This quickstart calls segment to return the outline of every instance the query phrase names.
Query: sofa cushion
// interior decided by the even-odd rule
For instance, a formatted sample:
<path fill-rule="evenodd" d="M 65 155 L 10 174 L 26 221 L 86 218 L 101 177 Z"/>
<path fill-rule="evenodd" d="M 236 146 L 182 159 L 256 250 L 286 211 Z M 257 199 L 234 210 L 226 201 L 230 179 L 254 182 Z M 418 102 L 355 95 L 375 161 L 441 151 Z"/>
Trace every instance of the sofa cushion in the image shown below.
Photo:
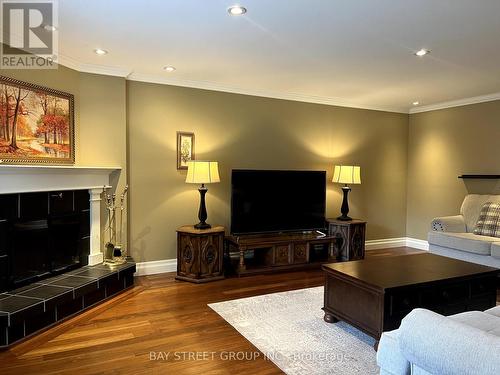
<path fill-rule="evenodd" d="M 500 318 L 500 305 L 493 308 L 486 310 L 485 313 L 496 316 Z"/>
<path fill-rule="evenodd" d="M 477 311 L 470 311 L 450 316 L 448 317 L 455 321 L 494 335 L 500 337 L 500 317 L 485 312 Z"/>
<path fill-rule="evenodd" d="M 401 353 L 399 346 L 399 330 L 394 330 L 385 332 L 382 335 L 379 344 L 379 348 L 376 355 L 377 363 L 387 374 L 397 374 L 410 375 L 410 364 Z M 383 374 L 381 370 L 381 374 Z"/>
<path fill-rule="evenodd" d="M 493 257 L 498 258 L 500 259 L 500 242 L 494 242 L 496 243 L 492 243 L 491 248 L 491 254 Z"/>
<path fill-rule="evenodd" d="M 477 222 L 473 231 L 474 234 L 496 237 L 500 237 L 500 203 L 487 202 L 483 205 Z"/>
<path fill-rule="evenodd" d="M 434 375 L 429 372 L 423 369 L 415 364 L 412 363 L 411 366 L 411 375 Z"/>
<path fill-rule="evenodd" d="M 500 356 L 493 353 L 500 353 L 500 337 L 429 311 L 417 308 L 408 314 L 401 322 L 399 338 L 401 352 L 409 362 L 432 374 L 468 374 L 497 375 L 500 367 Z"/>
<path fill-rule="evenodd" d="M 479 217 L 482 206 L 487 202 L 500 203 L 500 195 L 490 195 L 470 194 L 465 197 L 461 207 L 460 212 L 464 217 L 467 229 L 467 232 L 473 232 L 474 228 Z"/>
<path fill-rule="evenodd" d="M 471 233 L 463 233 L 437 232 L 431 231 L 428 235 L 428 242 L 431 244 L 477 254 L 484 255 L 491 255 L 491 244 L 494 242 L 498 242 L 498 238 L 478 235 Z"/>

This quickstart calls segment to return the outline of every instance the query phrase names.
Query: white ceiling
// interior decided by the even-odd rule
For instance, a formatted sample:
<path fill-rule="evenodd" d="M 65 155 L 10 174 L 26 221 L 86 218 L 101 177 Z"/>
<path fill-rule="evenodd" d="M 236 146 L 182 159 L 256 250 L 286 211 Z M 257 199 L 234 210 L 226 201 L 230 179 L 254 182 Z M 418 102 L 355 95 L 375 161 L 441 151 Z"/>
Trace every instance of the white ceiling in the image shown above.
<path fill-rule="evenodd" d="M 316 102 L 407 112 L 417 99 L 422 106 L 500 92 L 500 0 L 240 0 L 249 11 L 245 16 L 229 16 L 226 9 L 235 3 L 229 0 L 59 0 L 59 50 L 62 62 L 71 62 L 89 71 L 96 69 L 112 74 L 121 72 L 133 79 Z M 420 48 L 431 49 L 431 54 L 420 59 L 412 54 Z M 97 47 L 109 50 L 109 55 L 98 56 L 92 51 Z M 164 65 L 174 65 L 177 69 L 173 74 L 161 70 Z"/>

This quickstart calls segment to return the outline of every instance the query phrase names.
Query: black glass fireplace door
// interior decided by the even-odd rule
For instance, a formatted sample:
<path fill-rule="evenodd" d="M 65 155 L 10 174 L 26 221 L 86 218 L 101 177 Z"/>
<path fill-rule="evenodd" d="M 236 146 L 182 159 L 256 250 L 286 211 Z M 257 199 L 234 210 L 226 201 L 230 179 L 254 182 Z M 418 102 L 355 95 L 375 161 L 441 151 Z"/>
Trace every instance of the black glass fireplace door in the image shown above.
<path fill-rule="evenodd" d="M 38 279 L 42 278 L 50 273 L 50 266 L 48 253 L 49 237 L 48 220 L 33 220 L 35 221 L 17 222 L 12 225 L 10 261 L 10 284 L 14 287 L 20 286 Z"/>
<path fill-rule="evenodd" d="M 80 266 L 82 256 L 80 243 L 82 214 L 69 214 L 56 217 L 51 217 L 46 220 L 39 220 L 15 223 L 12 227 L 12 241 L 10 262 L 11 266 L 10 281 L 11 286 L 15 288 L 28 283 L 42 279 L 52 274 L 58 274 Z"/>
<path fill-rule="evenodd" d="M 50 268 L 51 272 L 56 273 L 62 272 L 80 265 L 81 257 L 79 242 L 82 236 L 81 229 L 82 215 L 78 214 L 71 214 L 49 219 L 49 240 L 50 262 L 51 260 Z"/>
<path fill-rule="evenodd" d="M 73 191 L 60 191 L 27 193 L 0 195 L 0 292 L 11 290 L 36 281 L 88 264 L 88 257 L 90 250 L 90 207 L 89 194 L 87 190 L 75 190 Z"/>
<path fill-rule="evenodd" d="M 8 220 L 0 218 L 0 292 L 6 289 L 8 284 L 9 266 L 9 261 L 7 244 L 7 240 Z"/>

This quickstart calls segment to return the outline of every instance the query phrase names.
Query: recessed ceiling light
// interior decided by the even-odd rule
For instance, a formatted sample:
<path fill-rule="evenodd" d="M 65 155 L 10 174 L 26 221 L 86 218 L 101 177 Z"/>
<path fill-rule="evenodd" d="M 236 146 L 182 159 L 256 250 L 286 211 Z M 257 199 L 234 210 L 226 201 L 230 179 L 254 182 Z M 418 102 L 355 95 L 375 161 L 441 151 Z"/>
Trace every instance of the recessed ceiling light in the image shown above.
<path fill-rule="evenodd" d="M 248 10 L 244 7 L 239 5 L 235 5 L 228 8 L 228 13 L 231 15 L 236 16 L 245 14 L 247 11 Z"/>
<path fill-rule="evenodd" d="M 422 57 L 430 53 L 430 51 L 426 49 L 421 49 L 417 51 L 414 54 L 417 56 Z"/>
<path fill-rule="evenodd" d="M 52 32 L 57 30 L 57 28 L 55 26 L 51 25 L 45 25 L 44 28 L 47 31 Z"/>
<path fill-rule="evenodd" d="M 104 55 L 108 54 L 108 51 L 103 49 L 98 48 L 93 51 L 98 55 Z"/>
<path fill-rule="evenodd" d="M 173 72 L 177 69 L 175 67 L 171 66 L 166 66 L 162 68 L 164 69 L 163 70 L 167 71 L 168 72 Z"/>
<path fill-rule="evenodd" d="M 416 106 L 420 104 L 419 101 L 415 101 L 411 104 L 415 106 Z"/>

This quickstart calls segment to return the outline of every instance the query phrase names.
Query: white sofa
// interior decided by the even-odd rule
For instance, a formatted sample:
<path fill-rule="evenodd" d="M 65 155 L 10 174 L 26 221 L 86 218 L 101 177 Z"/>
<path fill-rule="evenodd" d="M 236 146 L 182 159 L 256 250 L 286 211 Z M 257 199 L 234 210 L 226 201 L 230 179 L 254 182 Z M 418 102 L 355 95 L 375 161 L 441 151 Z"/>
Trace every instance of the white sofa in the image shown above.
<path fill-rule="evenodd" d="M 483 203 L 490 202 L 500 203 L 500 195 L 487 195 L 469 194 L 465 198 L 462 204 L 459 215 L 453 216 L 440 217 L 433 219 L 431 226 L 431 230 L 428 234 L 429 250 L 431 253 L 498 268 L 500 268 L 500 238 L 477 235 L 473 233 L 474 228 L 479 216 Z"/>
<path fill-rule="evenodd" d="M 495 375 L 500 374 L 500 305 L 484 312 L 476 311 L 466 312 L 446 317 L 424 309 L 415 309 L 403 319 L 399 329 L 383 333 L 378 347 L 377 360 L 381 375 L 471 375 L 475 374 L 488 375 Z"/>

